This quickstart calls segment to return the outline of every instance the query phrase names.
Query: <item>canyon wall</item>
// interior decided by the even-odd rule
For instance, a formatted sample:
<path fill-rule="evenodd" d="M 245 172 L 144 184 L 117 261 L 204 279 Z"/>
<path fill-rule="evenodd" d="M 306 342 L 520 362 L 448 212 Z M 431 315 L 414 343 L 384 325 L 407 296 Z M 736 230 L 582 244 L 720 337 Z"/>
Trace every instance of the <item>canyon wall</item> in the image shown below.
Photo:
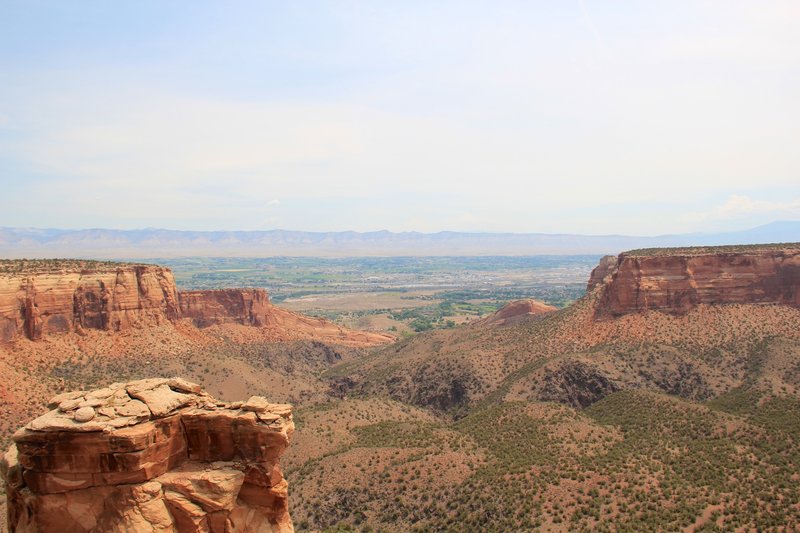
<path fill-rule="evenodd" d="M 592 271 L 587 286 L 587 292 L 591 291 L 596 286 L 604 282 L 607 276 L 611 275 L 616 270 L 617 264 L 617 257 L 609 255 L 601 258 L 599 264 Z"/>
<path fill-rule="evenodd" d="M 222 289 L 217 290 L 183 291 L 179 292 L 180 311 L 182 317 L 190 318 L 197 327 L 205 327 L 218 324 L 233 323 L 256 326 L 265 326 L 272 307 L 265 290 L 259 289 Z"/>
<path fill-rule="evenodd" d="M 272 306 L 264 289 L 229 289 L 194 291 L 178 291 L 170 269 L 152 265 L 117 265 L 106 263 L 103 268 L 78 268 L 33 272 L 0 272 L 0 342 L 8 342 L 23 338 L 38 340 L 48 335 L 72 332 L 80 333 L 88 329 L 118 331 L 186 320 L 200 328 L 216 325 L 233 324 L 268 328 L 277 339 L 306 337 L 326 341 L 357 345 L 379 344 L 394 341 L 393 336 L 377 333 L 350 331 L 324 319 L 308 317 Z"/>
<path fill-rule="evenodd" d="M 627 313 L 654 310 L 675 314 L 683 314 L 700 304 L 744 303 L 749 304 L 781 304 L 800 306 L 800 244 L 766 248 L 742 247 L 742 251 L 732 251 L 728 248 L 717 251 L 713 248 L 697 249 L 662 250 L 636 253 L 632 252 L 620 254 L 612 267 L 601 264 L 592 275 L 589 285 L 603 283 L 598 306 L 598 317 L 619 316 Z"/>
<path fill-rule="evenodd" d="M 169 269 L 151 265 L 132 265 L 112 269 L 8 274 L 0 274 L 0 341 L 9 341 L 22 336 L 35 340 L 52 333 L 62 333 L 86 329 L 121 330 L 179 319 L 178 294 L 173 277 Z"/>
<path fill-rule="evenodd" d="M 285 533 L 293 531 L 288 509 L 287 483 L 283 477 L 278 460 L 287 447 L 294 427 L 290 405 L 271 404 L 262 397 L 252 397 L 245 402 L 221 402 L 208 395 L 197 385 L 178 378 L 156 378 L 112 385 L 103 389 L 60 394 L 49 402 L 53 409 L 14 433 L 13 444 L 0 463 L 0 470 L 6 482 L 8 523 L 11 530 L 20 533 L 135 531 L 258 532 Z"/>

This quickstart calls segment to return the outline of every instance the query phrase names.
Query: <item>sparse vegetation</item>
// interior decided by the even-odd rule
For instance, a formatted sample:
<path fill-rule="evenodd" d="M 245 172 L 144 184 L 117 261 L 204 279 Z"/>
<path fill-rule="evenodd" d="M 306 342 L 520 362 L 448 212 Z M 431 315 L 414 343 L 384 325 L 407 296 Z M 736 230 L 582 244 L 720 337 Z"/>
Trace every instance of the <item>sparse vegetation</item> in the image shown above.
<path fill-rule="evenodd" d="M 13 403 L 0 420 L 5 436 L 21 421 L 40 414 L 40 405 L 52 391 L 98 387 L 105 383 L 157 374 L 180 375 L 203 384 L 211 393 L 230 399 L 256 394 L 295 404 L 297 431 L 282 461 L 290 484 L 290 507 L 298 531 L 676 531 L 782 530 L 800 521 L 800 309 L 776 305 L 699 306 L 683 316 L 651 312 L 595 321 L 596 293 L 552 314 L 507 327 L 447 327 L 448 309 L 482 312 L 501 300 L 473 298 L 472 291 L 420 294 L 397 293 L 419 304 L 405 309 L 380 309 L 403 321 L 428 320 L 435 329 L 371 351 L 327 345 L 312 341 L 267 341 L 245 326 L 213 327 L 199 332 L 172 325 L 125 333 L 124 339 L 99 330 L 14 348 L 8 347 L 6 372 L 13 377 L 6 393 L 33 400 Z"/>
<path fill-rule="evenodd" d="M 657 256 L 689 256 L 719 254 L 766 251 L 773 250 L 796 250 L 800 249 L 800 243 L 796 242 L 792 243 L 752 244 L 723 245 L 719 246 L 671 247 L 637 249 L 624 252 L 624 255 L 634 257 Z"/>
<path fill-rule="evenodd" d="M 90 270 L 93 271 L 116 270 L 118 268 L 136 266 L 143 266 L 143 263 L 133 263 L 113 261 L 88 260 L 76 259 L 0 259 L 0 273 L 4 274 L 43 273 L 77 272 Z"/>

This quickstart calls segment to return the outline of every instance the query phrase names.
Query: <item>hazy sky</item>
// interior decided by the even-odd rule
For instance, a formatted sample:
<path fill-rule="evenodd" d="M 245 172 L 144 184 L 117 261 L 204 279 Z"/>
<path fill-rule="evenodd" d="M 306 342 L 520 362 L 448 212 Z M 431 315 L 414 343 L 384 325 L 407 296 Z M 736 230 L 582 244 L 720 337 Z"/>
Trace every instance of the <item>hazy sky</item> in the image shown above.
<path fill-rule="evenodd" d="M 205 229 L 394 230 L 455 230 L 651 234 L 745 228 L 778 219 L 800 219 L 800 1 L 616 1 L 486 2 L 451 1 L 336 2 L 0 1 L 0 226 Z"/>

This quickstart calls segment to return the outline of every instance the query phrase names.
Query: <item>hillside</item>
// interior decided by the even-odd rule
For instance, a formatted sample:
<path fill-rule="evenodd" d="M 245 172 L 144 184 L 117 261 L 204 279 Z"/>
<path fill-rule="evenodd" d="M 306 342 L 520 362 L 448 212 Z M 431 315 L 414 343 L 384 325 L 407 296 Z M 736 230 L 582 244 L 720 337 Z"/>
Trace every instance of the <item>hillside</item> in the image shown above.
<path fill-rule="evenodd" d="M 0 418 L 0 439 L 5 443 L 10 431 L 26 419 L 39 414 L 40 405 L 56 392 L 99 386 L 107 382 L 161 375 L 180 375 L 202 383 L 212 393 L 225 399 L 260 392 L 278 401 L 300 403 L 305 399 L 324 393 L 327 387 L 316 376 L 337 361 L 350 358 L 365 348 L 393 340 L 391 336 L 345 329 L 321 318 L 308 317 L 273 306 L 262 289 L 230 289 L 206 291 L 178 291 L 169 269 L 153 265 L 67 260 L 27 261 L 0 263 L 0 395 L 6 407 Z"/>
<path fill-rule="evenodd" d="M 308 529 L 368 525 L 378 530 L 405 531 L 612 530 L 611 525 L 630 531 L 772 527 L 800 520 L 800 493 L 796 486 L 800 455 L 800 309 L 784 302 L 698 304 L 683 314 L 647 309 L 598 320 L 603 295 L 614 276 L 610 276 L 572 307 L 507 326 L 487 324 L 425 334 L 388 346 L 367 357 L 341 363 L 325 374 L 338 389 L 347 391 L 338 402 L 302 408 L 297 414 L 303 439 L 326 443 L 296 450 L 287 456 L 288 475 L 299 498 L 293 502 L 295 519 Z M 369 479 L 365 487 L 355 480 Z"/>
<path fill-rule="evenodd" d="M 466 326 L 420 334 L 388 345 L 334 344 L 296 333 L 300 323 L 282 324 L 283 329 L 225 318 L 231 316 L 259 316 L 230 303 L 226 292 L 190 297 L 175 309 L 184 314 L 201 299 L 205 311 L 143 327 L 52 334 L 35 341 L 23 336 L 0 348 L 5 397 L 10 399 L 3 427 L 39 414 L 37 400 L 53 390 L 82 389 L 154 375 L 182 375 L 224 399 L 260 394 L 274 401 L 295 403 L 296 433 L 282 462 L 291 488 L 289 506 L 297 531 L 668 531 L 777 529 L 800 521 L 800 308 L 792 297 L 800 286 L 795 267 L 800 245 L 736 250 L 639 251 L 601 260 L 584 299 L 557 311 L 530 301 L 514 302 L 493 316 Z M 658 305 L 629 305 L 623 312 L 607 313 L 605 307 L 615 294 L 646 294 L 651 290 L 663 300 L 644 297 L 641 302 L 674 301 L 672 293 L 704 295 L 679 311 Z M 629 264 L 682 265 L 679 271 L 649 269 L 649 276 L 629 275 Z M 684 266 L 699 256 L 705 270 Z"/>

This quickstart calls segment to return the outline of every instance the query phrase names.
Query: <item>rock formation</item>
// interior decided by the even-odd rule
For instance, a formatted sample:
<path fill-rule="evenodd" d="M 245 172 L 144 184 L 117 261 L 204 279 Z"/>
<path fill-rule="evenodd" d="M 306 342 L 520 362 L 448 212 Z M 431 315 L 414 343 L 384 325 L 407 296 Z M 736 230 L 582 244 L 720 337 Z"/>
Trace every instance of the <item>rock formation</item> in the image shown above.
<path fill-rule="evenodd" d="M 557 308 L 533 299 L 524 299 L 510 302 L 494 313 L 475 322 L 475 324 L 484 325 L 493 325 L 498 326 L 511 325 L 519 322 L 528 317 L 556 311 Z"/>
<path fill-rule="evenodd" d="M 290 405 L 271 404 L 263 397 L 252 397 L 245 402 L 220 402 L 203 392 L 198 385 L 176 378 L 157 378 L 114 384 L 99 390 L 59 394 L 49 402 L 54 409 L 14 433 L 13 444 L 0 463 L 6 484 L 9 529 L 18 532 L 105 532 L 109 531 L 164 532 L 291 532 L 293 528 L 288 512 L 287 489 L 278 461 L 287 446 L 294 427 Z"/>
<path fill-rule="evenodd" d="M 175 320 L 179 317 L 178 294 L 172 274 L 168 269 L 151 265 L 131 265 L 99 270 L 81 270 L 62 272 L 44 272 L 25 274 L 0 274 L 0 341 L 9 341 L 21 336 L 36 340 L 52 333 L 61 333 L 85 329 L 122 330 L 138 325 L 156 324 L 168 320 Z"/>
<path fill-rule="evenodd" d="M 599 285 L 605 281 L 606 277 L 613 273 L 617 265 L 617 257 L 609 255 L 601 258 L 599 264 L 592 271 L 587 286 L 587 292 L 591 291 L 595 286 Z"/>
<path fill-rule="evenodd" d="M 742 247 L 738 250 L 727 247 L 631 252 L 620 254 L 611 268 L 604 259 L 592 274 L 589 286 L 603 282 L 598 308 L 598 317 L 619 316 L 627 313 L 654 310 L 675 314 L 683 314 L 700 304 L 724 304 L 728 303 L 800 305 L 800 244 Z"/>
<path fill-rule="evenodd" d="M 179 296 L 181 316 L 188 318 L 198 327 L 204 327 L 217 324 L 234 323 L 256 326 L 264 326 L 267 322 L 267 316 L 271 311 L 272 307 L 265 291 L 261 289 L 222 289 L 216 290 L 182 291 Z"/>
<path fill-rule="evenodd" d="M 0 342 L 9 342 L 21 338 L 38 340 L 48 335 L 72 332 L 80 333 L 88 329 L 119 331 L 188 319 L 197 327 L 227 324 L 270 327 L 291 337 L 304 336 L 326 341 L 350 344 L 373 344 L 391 342 L 395 338 L 382 334 L 350 331 L 323 319 L 312 318 L 280 309 L 272 305 L 264 289 L 228 289 L 201 291 L 178 291 L 170 269 L 154 265 L 131 265 L 108 263 L 70 262 L 66 269 L 11 273 L 0 271 Z"/>
<path fill-rule="evenodd" d="M 347 344 L 378 344 L 394 341 L 393 337 L 387 334 L 372 332 L 362 332 L 349 330 L 322 318 L 310 317 L 274 306 L 270 303 L 267 293 L 262 289 L 220 289 L 222 290 L 182 291 L 178 293 L 180 304 L 180 317 L 189 318 L 195 326 L 200 327 L 223 324 L 239 324 L 270 328 L 277 331 L 290 331 L 296 336 L 303 336 L 323 341 Z"/>

